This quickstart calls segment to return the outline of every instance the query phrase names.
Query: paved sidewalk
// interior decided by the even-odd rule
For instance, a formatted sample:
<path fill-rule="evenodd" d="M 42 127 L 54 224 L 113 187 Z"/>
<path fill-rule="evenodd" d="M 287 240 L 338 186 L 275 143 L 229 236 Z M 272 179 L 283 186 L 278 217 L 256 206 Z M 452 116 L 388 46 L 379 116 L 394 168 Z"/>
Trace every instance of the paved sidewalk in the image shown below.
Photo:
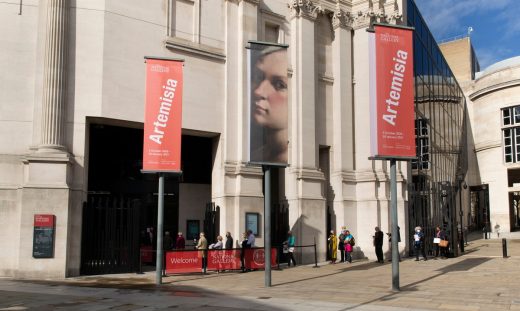
<path fill-rule="evenodd" d="M 317 268 L 306 266 L 272 271 L 272 288 L 264 288 L 264 271 L 244 273 L 228 273 L 201 275 L 186 275 L 170 276 L 163 279 L 165 284 L 158 288 L 154 284 L 155 272 L 142 275 L 130 274 L 72 278 L 56 281 L 0 279 L 0 310 L 165 310 L 169 309 L 188 310 L 396 310 L 520 310 L 520 240 L 509 240 L 509 258 L 503 259 L 501 240 L 474 240 L 466 248 L 465 255 L 457 258 L 422 261 L 417 262 L 411 259 L 403 260 L 400 265 L 401 292 L 391 292 L 391 265 L 364 261 L 351 264 L 324 264 Z"/>

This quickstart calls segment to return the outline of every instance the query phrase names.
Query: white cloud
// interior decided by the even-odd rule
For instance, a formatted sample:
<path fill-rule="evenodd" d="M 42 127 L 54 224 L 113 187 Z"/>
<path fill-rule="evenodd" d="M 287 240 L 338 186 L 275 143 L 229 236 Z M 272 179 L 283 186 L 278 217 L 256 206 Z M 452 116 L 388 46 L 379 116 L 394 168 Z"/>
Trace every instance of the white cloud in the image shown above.
<path fill-rule="evenodd" d="M 463 25 L 462 21 L 464 17 L 475 15 L 493 14 L 493 11 L 499 11 L 505 8 L 514 7 L 514 0 L 416 0 L 416 3 L 419 8 L 430 29 L 437 39 L 443 39 L 449 36 L 462 35 L 466 33 L 467 27 L 472 25 Z M 511 17 L 511 21 L 515 21 L 520 28 L 520 23 Z"/>

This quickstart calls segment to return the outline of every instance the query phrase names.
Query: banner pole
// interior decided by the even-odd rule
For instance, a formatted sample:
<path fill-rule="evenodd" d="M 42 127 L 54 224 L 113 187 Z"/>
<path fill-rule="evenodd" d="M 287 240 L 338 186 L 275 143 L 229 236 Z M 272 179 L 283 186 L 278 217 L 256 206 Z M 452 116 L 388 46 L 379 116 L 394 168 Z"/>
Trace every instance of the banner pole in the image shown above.
<path fill-rule="evenodd" d="M 163 247 L 163 225 L 164 203 L 164 174 L 159 172 L 159 186 L 158 197 L 157 230 L 156 259 L 156 285 L 161 285 L 162 283 Z"/>
<path fill-rule="evenodd" d="M 396 291 L 400 291 L 399 278 L 399 261 L 398 238 L 399 235 L 398 230 L 397 199 L 397 192 L 396 169 L 396 162 L 395 158 L 390 160 L 391 180 L 391 207 L 392 229 L 392 290 Z"/>
<path fill-rule="evenodd" d="M 270 181 L 271 171 L 270 166 L 264 164 L 263 168 L 264 172 L 264 241 L 265 275 L 265 287 L 271 287 L 271 229 L 271 211 L 270 206 L 271 196 Z"/>

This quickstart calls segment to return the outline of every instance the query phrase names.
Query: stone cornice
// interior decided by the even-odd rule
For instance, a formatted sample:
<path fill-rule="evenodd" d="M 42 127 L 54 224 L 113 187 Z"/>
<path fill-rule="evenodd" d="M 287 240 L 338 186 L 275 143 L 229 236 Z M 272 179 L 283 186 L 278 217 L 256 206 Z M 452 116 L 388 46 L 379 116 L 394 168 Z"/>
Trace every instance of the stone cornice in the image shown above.
<path fill-rule="evenodd" d="M 318 180 L 322 181 L 326 179 L 323 172 L 315 169 L 309 168 L 294 168 L 290 170 L 290 173 L 296 174 L 296 178 L 298 179 L 311 180 Z"/>
<path fill-rule="evenodd" d="M 228 2 L 232 2 L 238 4 L 241 2 L 247 2 L 258 6 L 260 2 L 260 0 L 225 0 Z"/>
<path fill-rule="evenodd" d="M 226 175 L 242 175 L 257 176 L 261 176 L 263 175 L 262 168 L 259 166 L 251 166 L 247 165 L 244 163 L 235 163 L 227 162 L 224 166 L 224 170 Z"/>
<path fill-rule="evenodd" d="M 520 79 L 517 79 L 509 81 L 495 84 L 488 86 L 473 93 L 469 95 L 469 99 L 473 101 L 474 100 L 482 96 L 492 92 L 506 88 L 512 87 L 520 85 Z"/>
<path fill-rule="evenodd" d="M 288 6 L 291 11 L 291 19 L 297 17 L 301 17 L 306 18 L 312 21 L 316 20 L 318 14 L 323 13 L 324 9 L 319 5 L 315 4 L 313 0 L 291 0 L 288 5 Z"/>

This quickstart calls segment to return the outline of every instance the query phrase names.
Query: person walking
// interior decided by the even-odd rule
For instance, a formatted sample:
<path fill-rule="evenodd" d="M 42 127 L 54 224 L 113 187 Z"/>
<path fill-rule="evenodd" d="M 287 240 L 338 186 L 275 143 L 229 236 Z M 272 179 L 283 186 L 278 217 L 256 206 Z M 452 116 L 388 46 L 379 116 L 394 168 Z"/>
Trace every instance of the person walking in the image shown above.
<path fill-rule="evenodd" d="M 178 232 L 178 235 L 176 240 L 175 247 L 176 249 L 180 249 L 181 250 L 185 248 L 185 239 L 182 232 Z"/>
<path fill-rule="evenodd" d="M 292 266 L 291 265 L 291 261 L 292 261 L 294 266 L 296 266 L 296 262 L 293 254 L 295 249 L 295 238 L 292 234 L 292 231 L 288 231 L 288 236 L 286 241 L 284 242 L 283 243 L 287 245 L 287 253 L 288 267 Z"/>
<path fill-rule="evenodd" d="M 199 251 L 200 249 L 199 256 L 202 260 L 202 270 L 205 274 L 205 272 L 207 265 L 207 251 L 208 247 L 207 240 L 205 237 L 204 231 L 199 234 L 199 240 L 196 246 L 196 247 Z"/>
<path fill-rule="evenodd" d="M 380 229 L 380 228 L 376 226 L 375 229 L 375 234 L 373 237 L 373 242 L 375 249 L 375 253 L 377 257 L 377 262 L 380 263 L 384 263 L 382 246 L 383 247 L 384 234 Z"/>
<path fill-rule="evenodd" d="M 227 232 L 226 235 L 225 249 L 229 250 L 233 248 L 233 239 L 230 232 Z"/>
<path fill-rule="evenodd" d="M 353 236 L 348 229 L 345 232 L 345 244 L 346 260 L 347 262 L 352 263 L 352 257 L 351 253 L 353 252 L 353 248 L 355 245 L 355 240 Z"/>
<path fill-rule="evenodd" d="M 425 262 L 427 259 L 424 244 L 424 232 L 423 234 L 422 229 L 419 225 L 415 228 L 414 241 L 414 245 L 416 260 L 414 261 L 419 261 L 419 252 L 421 252 Z"/>
<path fill-rule="evenodd" d="M 337 259 L 338 241 L 335 233 L 334 230 L 331 230 L 330 233 L 328 240 L 329 249 L 331 258 L 331 264 L 335 264 Z"/>

